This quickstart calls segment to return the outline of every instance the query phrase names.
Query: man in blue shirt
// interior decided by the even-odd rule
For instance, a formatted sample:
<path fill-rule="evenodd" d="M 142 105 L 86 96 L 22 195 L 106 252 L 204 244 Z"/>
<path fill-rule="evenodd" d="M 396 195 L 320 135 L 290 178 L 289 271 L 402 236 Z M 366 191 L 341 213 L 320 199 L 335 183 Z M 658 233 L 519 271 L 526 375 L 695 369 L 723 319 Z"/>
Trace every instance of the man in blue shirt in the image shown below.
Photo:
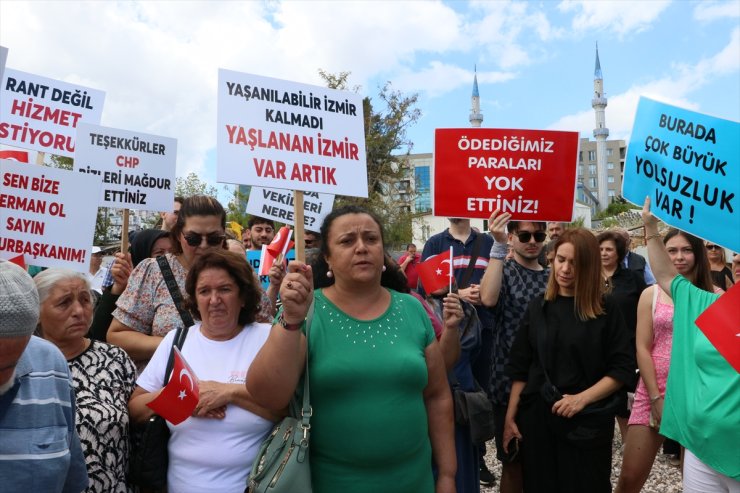
<path fill-rule="evenodd" d="M 53 344 L 31 335 L 35 329 L 39 318 L 39 298 L 34 283 L 25 271 L 12 263 L 0 260 L 0 438 L 0 484 L 5 492 L 60 492 L 79 493 L 87 488 L 88 480 L 84 458 L 75 428 L 75 399 L 67 364 L 62 354 Z"/>

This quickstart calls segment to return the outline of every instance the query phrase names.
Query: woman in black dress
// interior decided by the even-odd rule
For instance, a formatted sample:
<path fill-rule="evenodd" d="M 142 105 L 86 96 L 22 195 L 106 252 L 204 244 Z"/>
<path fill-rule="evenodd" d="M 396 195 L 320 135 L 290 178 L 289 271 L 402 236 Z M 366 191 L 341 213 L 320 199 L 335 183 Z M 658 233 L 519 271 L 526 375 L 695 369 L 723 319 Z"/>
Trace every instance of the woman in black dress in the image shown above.
<path fill-rule="evenodd" d="M 530 304 L 512 348 L 507 369 L 513 382 L 504 431 L 504 448 L 508 453 L 518 446 L 522 463 L 525 492 L 610 492 L 613 422 L 616 411 L 614 395 L 624 384 L 633 378 L 634 352 L 621 312 L 610 298 L 605 296 L 598 242 L 589 231 L 579 228 L 567 231 L 556 241 L 553 264 L 545 294 L 534 299 Z"/>

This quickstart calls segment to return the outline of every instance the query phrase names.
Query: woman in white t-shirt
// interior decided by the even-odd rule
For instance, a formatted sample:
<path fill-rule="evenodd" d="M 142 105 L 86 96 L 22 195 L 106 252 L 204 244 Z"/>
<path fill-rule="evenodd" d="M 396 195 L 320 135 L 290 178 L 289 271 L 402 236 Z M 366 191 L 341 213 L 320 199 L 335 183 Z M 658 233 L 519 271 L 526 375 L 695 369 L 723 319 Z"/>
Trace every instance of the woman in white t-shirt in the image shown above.
<path fill-rule="evenodd" d="M 246 259 L 231 252 L 220 250 L 211 250 L 196 259 L 189 272 L 186 282 L 186 291 L 189 305 L 196 318 L 203 321 L 190 328 L 182 348 L 181 353 L 199 379 L 199 401 L 192 416 L 176 426 L 168 424 L 171 434 L 169 444 L 168 493 L 193 492 L 244 492 L 248 474 L 261 442 L 279 417 L 255 404 L 246 389 L 245 383 L 250 364 L 268 337 L 270 325 L 253 322 L 259 310 L 260 292 Z M 176 331 L 171 331 L 159 346 L 146 368 L 137 381 L 137 386 L 129 403 L 132 421 L 143 422 L 154 413 L 145 405 L 158 395 L 163 385 L 163 378 Z"/>

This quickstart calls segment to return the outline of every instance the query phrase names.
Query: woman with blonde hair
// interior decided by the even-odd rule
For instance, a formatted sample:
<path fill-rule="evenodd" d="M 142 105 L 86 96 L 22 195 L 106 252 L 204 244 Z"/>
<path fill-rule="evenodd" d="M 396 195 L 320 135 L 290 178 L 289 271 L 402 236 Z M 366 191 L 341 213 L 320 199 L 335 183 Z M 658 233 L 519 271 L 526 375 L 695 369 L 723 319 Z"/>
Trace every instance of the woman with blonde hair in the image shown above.
<path fill-rule="evenodd" d="M 522 463 L 525 492 L 610 492 L 613 421 L 619 402 L 616 392 L 633 377 L 634 351 L 630 346 L 630 337 L 619 309 L 604 293 L 599 245 L 595 237 L 584 228 L 566 230 L 555 243 L 552 268 L 544 296 L 535 297 L 530 304 L 511 351 L 507 370 L 513 381 L 504 429 L 504 449 L 508 453 L 519 448 Z"/>

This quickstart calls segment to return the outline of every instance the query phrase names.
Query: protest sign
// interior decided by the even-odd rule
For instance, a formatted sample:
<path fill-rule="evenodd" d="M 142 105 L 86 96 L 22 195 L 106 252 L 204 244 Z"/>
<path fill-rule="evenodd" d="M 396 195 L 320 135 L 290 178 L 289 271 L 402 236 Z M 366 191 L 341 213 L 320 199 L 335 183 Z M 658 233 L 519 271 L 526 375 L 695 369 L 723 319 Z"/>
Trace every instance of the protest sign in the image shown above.
<path fill-rule="evenodd" d="M 2 81 L 7 60 L 8 52 L 8 48 L 1 46 L 0 47 L 0 81 Z"/>
<path fill-rule="evenodd" d="M 83 123 L 78 126 L 74 166 L 74 171 L 101 176 L 103 185 L 98 203 L 100 207 L 112 207 L 156 211 L 171 210 L 174 198 L 176 167 L 177 139 Z"/>
<path fill-rule="evenodd" d="M 0 143 L 73 158 L 77 125 L 81 122 L 99 124 L 101 117 L 105 93 L 101 91 L 7 68 L 0 90 Z"/>
<path fill-rule="evenodd" d="M 642 204 L 647 196 L 651 196 L 651 212 L 667 224 L 736 251 L 740 250 L 740 220 L 738 198 L 740 190 L 740 124 L 672 106 L 642 97 L 639 102 L 624 167 L 623 196 L 634 204 Z"/>
<path fill-rule="evenodd" d="M 487 219 L 497 209 L 511 214 L 513 220 L 528 221 L 568 221 L 572 220 L 575 197 L 579 138 L 577 132 L 507 129 L 464 128 L 460 129 L 435 129 L 435 140 L 433 195 L 433 215 L 438 216 Z"/>
<path fill-rule="evenodd" d="M 218 86 L 217 179 L 221 182 L 363 197 L 367 197 L 367 173 L 362 99 L 359 94 L 282 80 L 220 69 Z"/>
<path fill-rule="evenodd" d="M 270 219 L 286 224 L 295 226 L 294 217 L 294 207 L 293 194 L 289 191 L 278 189 L 269 189 L 257 187 L 252 187 L 246 209 L 247 213 L 253 215 Z M 304 196 L 304 225 L 307 230 L 318 232 L 325 216 L 332 210 L 334 199 L 334 194 L 322 194 L 315 192 L 306 192 Z"/>
<path fill-rule="evenodd" d="M 262 254 L 261 250 L 247 250 L 246 253 L 248 261 L 256 273 L 260 272 L 261 263 L 260 260 Z M 260 282 L 265 292 L 269 286 L 269 275 L 258 275 Z M 295 260 L 296 253 L 295 249 L 290 249 L 285 256 L 287 261 Z"/>
<path fill-rule="evenodd" d="M 101 185 L 100 178 L 96 176 L 80 174 L 67 170 L 20 163 L 14 161 L 0 160 L 0 256 L 7 259 L 23 254 L 26 264 L 43 267 L 63 267 L 82 272 L 88 272 L 97 212 L 96 204 Z"/>

